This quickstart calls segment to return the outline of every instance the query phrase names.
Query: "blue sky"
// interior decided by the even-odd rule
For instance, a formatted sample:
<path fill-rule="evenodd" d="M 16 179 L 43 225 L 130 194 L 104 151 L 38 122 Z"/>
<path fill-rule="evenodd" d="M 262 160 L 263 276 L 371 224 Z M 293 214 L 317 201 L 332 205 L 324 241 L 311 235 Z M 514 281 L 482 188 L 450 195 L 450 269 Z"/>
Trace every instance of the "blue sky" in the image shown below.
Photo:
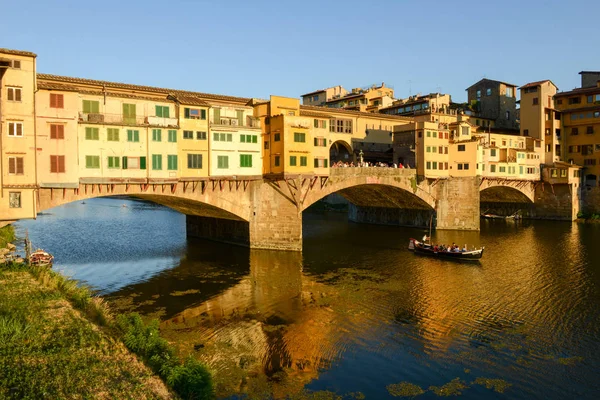
<path fill-rule="evenodd" d="M 579 86 L 581 70 L 600 70 L 599 14 L 600 0 L 519 0 L 492 1 L 382 0 L 361 1 L 347 0 L 254 1 L 220 0 L 121 1 L 106 0 L 97 2 L 0 0 L 2 31 L 0 47 L 32 51 L 38 54 L 38 72 L 266 99 L 271 94 L 294 97 L 310 91 L 340 84 L 348 89 L 384 82 L 394 87 L 397 97 L 440 91 L 451 94 L 456 102 L 466 100 L 466 88 L 484 77 L 522 85 L 531 81 L 550 79 L 563 91 Z"/>

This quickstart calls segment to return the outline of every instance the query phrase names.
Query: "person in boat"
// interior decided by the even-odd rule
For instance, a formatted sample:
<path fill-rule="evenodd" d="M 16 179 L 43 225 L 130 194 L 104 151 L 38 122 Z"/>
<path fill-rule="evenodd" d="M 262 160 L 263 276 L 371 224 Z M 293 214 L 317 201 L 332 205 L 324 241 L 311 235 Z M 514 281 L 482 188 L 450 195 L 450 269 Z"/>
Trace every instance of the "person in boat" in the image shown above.
<path fill-rule="evenodd" d="M 433 249 L 436 253 L 437 251 L 438 253 L 439 249 L 438 245 L 434 245 Z"/>
<path fill-rule="evenodd" d="M 467 252 L 468 250 L 467 249 L 467 245 L 465 244 L 462 250 L 462 252 Z"/>
<path fill-rule="evenodd" d="M 422 239 L 422 240 L 424 243 L 430 240 L 430 237 L 425 234 Z"/>

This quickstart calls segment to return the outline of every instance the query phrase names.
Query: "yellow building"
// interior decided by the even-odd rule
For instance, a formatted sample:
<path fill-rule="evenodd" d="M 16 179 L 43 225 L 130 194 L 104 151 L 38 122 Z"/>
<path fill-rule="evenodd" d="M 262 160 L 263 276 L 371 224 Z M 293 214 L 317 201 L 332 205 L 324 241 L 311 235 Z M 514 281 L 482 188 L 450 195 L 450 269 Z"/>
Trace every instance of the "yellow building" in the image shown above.
<path fill-rule="evenodd" d="M 556 107 L 561 113 L 562 126 L 561 131 L 564 157 L 563 161 L 576 164 L 584 167 L 583 172 L 584 179 L 583 183 L 587 186 L 595 187 L 599 185 L 600 165 L 600 72 L 582 71 L 582 87 L 571 91 L 556 93 L 555 98 Z"/>
<path fill-rule="evenodd" d="M 302 95 L 303 105 L 314 106 L 321 106 L 365 112 L 377 112 L 381 109 L 390 106 L 394 101 L 394 90 L 390 87 L 386 87 L 384 82 L 380 85 L 373 85 L 369 87 L 361 88 L 354 88 L 349 91 L 340 86 L 319 90 Z"/>
<path fill-rule="evenodd" d="M 0 49 L 0 203 L 0 220 L 10 220 L 35 217 L 36 211 L 35 189 L 37 185 L 36 168 L 36 134 L 34 93 L 36 89 L 36 55 L 29 52 L 4 49 Z"/>
<path fill-rule="evenodd" d="M 177 144 L 179 164 L 179 178 L 183 180 L 189 179 L 206 178 L 210 175 L 208 166 L 209 158 L 209 124 L 208 119 L 210 106 L 206 101 L 188 94 L 179 93 L 173 97 L 177 105 L 180 131 L 175 137 Z"/>

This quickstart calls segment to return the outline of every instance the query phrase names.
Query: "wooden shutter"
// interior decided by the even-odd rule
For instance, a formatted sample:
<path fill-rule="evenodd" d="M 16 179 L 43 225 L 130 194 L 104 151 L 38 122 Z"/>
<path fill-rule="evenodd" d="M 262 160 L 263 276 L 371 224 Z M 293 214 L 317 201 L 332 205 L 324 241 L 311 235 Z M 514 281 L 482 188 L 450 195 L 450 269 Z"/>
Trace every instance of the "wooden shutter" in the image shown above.
<path fill-rule="evenodd" d="M 214 111 L 214 123 L 216 124 L 220 124 L 220 108 L 215 108 Z"/>
<path fill-rule="evenodd" d="M 22 136 L 23 134 L 23 125 L 21 123 L 17 123 L 16 126 L 16 135 L 18 136 Z"/>
<path fill-rule="evenodd" d="M 16 172 L 16 158 L 12 157 L 10 157 L 9 160 L 9 174 L 15 174 Z"/>
<path fill-rule="evenodd" d="M 65 156 L 58 156 L 58 172 L 64 173 L 65 171 Z"/>
<path fill-rule="evenodd" d="M 51 155 L 50 158 L 50 172 L 52 173 L 56 173 L 58 168 L 58 163 L 57 156 Z"/>
<path fill-rule="evenodd" d="M 146 157 L 144 156 L 145 157 L 140 157 L 140 169 L 146 169 Z"/>
<path fill-rule="evenodd" d="M 23 174 L 24 172 L 24 159 L 21 157 L 17 157 L 16 160 L 16 173 L 19 174 Z"/>
<path fill-rule="evenodd" d="M 128 157 L 124 156 L 122 158 L 122 169 L 127 169 L 128 167 L 127 162 L 127 158 Z"/>
<path fill-rule="evenodd" d="M 244 125 L 243 118 L 243 114 L 244 114 L 243 110 L 237 110 L 237 114 L 238 124 L 239 126 L 243 126 Z"/>
<path fill-rule="evenodd" d="M 51 108 L 55 108 L 57 107 L 56 103 L 57 103 L 56 95 L 52 93 L 50 93 L 50 106 Z"/>
<path fill-rule="evenodd" d="M 88 100 L 83 100 L 83 113 L 90 113 L 91 111 L 91 102 Z"/>
<path fill-rule="evenodd" d="M 64 108 L 64 95 L 62 94 L 58 94 L 60 95 L 57 95 L 58 104 L 57 105 L 58 108 Z"/>
<path fill-rule="evenodd" d="M 7 100 L 12 101 L 14 100 L 14 93 L 15 93 L 13 88 L 7 88 Z"/>
<path fill-rule="evenodd" d="M 160 106 L 156 105 L 155 108 L 155 113 L 156 117 L 163 117 L 162 108 L 162 106 Z"/>
<path fill-rule="evenodd" d="M 22 92 L 21 89 L 15 89 L 15 100 L 17 101 L 21 101 L 21 96 Z"/>

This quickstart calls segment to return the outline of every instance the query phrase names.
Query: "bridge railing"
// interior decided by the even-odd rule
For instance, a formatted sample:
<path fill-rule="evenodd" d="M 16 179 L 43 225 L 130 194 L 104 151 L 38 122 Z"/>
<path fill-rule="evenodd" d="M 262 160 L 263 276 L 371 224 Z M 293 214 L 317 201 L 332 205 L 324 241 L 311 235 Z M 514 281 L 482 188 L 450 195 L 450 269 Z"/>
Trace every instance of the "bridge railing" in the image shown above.
<path fill-rule="evenodd" d="M 403 177 L 411 177 L 416 175 L 416 169 L 383 167 L 335 167 L 330 169 L 330 176 L 334 177 L 353 176 L 359 175 L 380 176 Z"/>

